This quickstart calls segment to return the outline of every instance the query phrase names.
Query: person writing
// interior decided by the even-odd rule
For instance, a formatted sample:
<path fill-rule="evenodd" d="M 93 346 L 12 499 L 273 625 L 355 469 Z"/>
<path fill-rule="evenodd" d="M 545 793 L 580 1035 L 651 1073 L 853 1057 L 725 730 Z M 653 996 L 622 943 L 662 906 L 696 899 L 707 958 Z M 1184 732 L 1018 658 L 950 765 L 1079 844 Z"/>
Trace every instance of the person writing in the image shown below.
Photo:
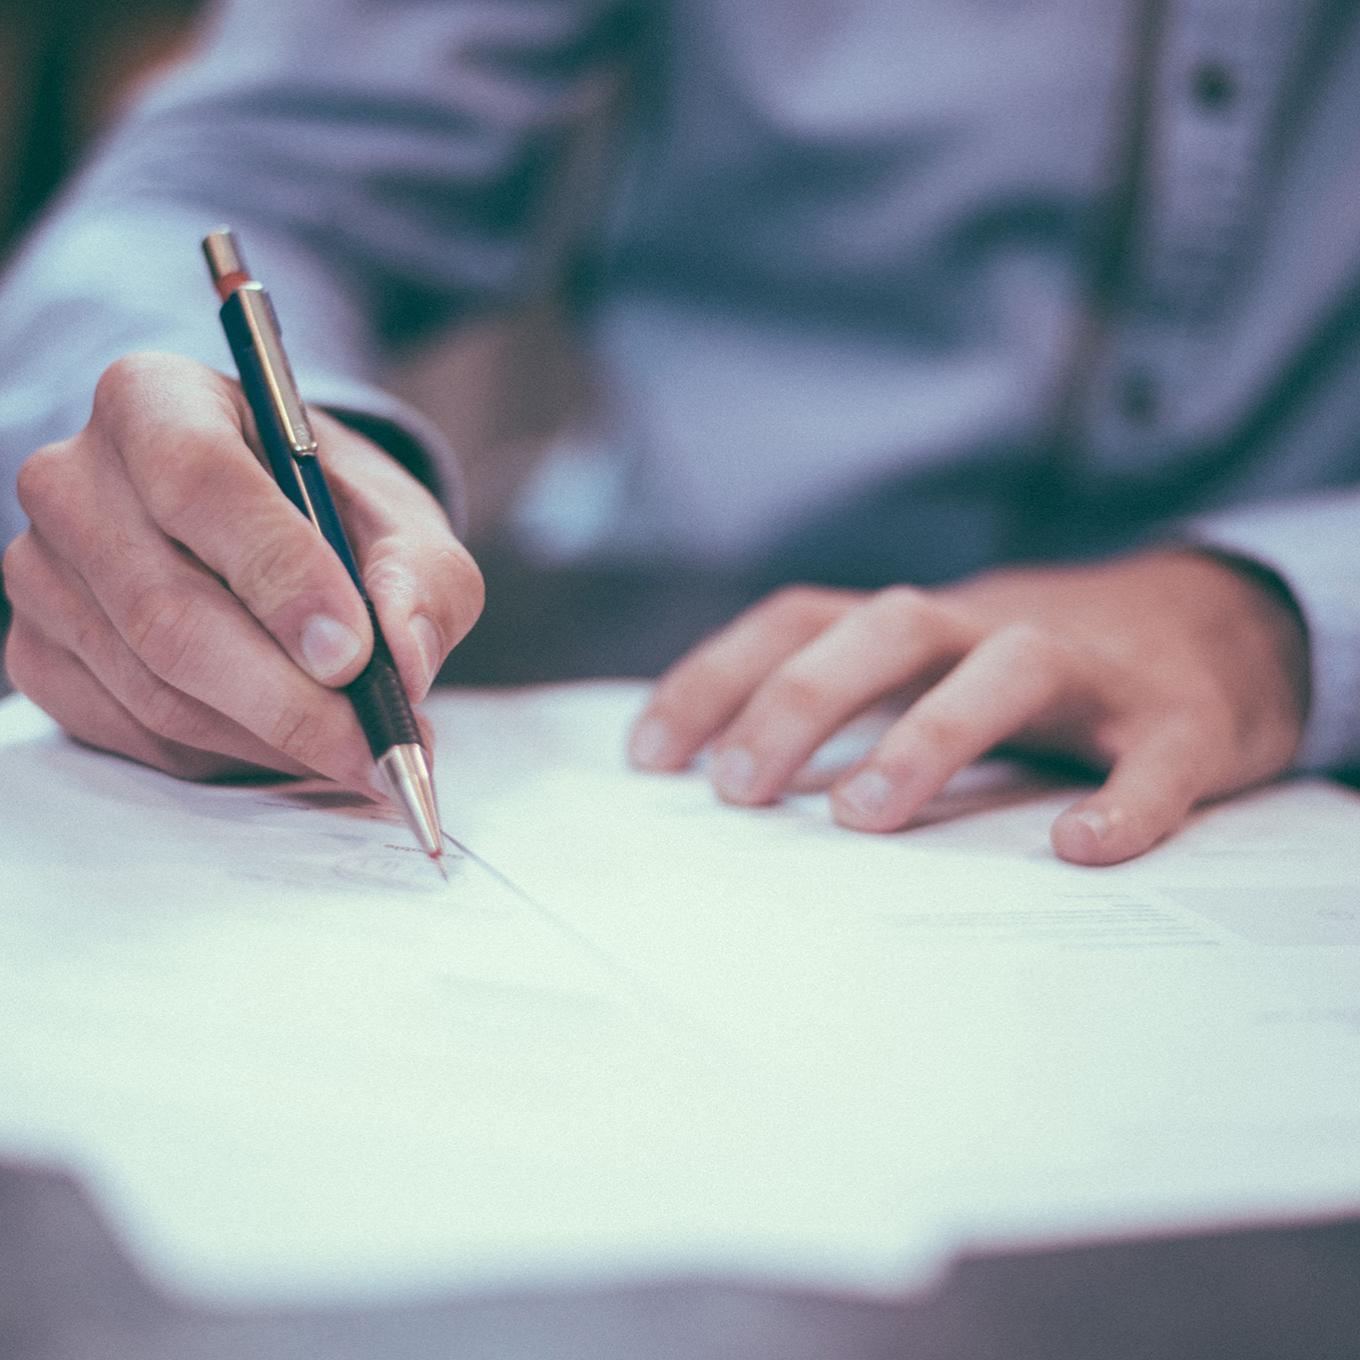
<path fill-rule="evenodd" d="M 881 743 L 830 792 L 837 820 L 866 832 L 901 828 L 952 773 L 997 744 L 1076 757 L 1105 780 L 1054 823 L 1056 853 L 1079 864 L 1110 864 L 1149 849 L 1201 803 L 1295 769 L 1343 768 L 1360 754 L 1360 600 L 1356 599 L 1360 227 L 1349 186 L 1360 168 L 1360 27 L 1344 4 L 1259 7 L 1053 0 L 1008 13 L 935 1 L 828 8 L 774 0 L 488 0 L 484 3 L 232 0 L 219 6 L 191 63 L 142 103 L 30 244 L 0 292 L 0 444 L 15 494 L 0 505 L 12 620 L 5 659 L 12 679 L 79 739 L 192 779 L 263 768 L 366 784 L 372 764 L 340 687 L 361 670 L 372 642 L 365 613 L 340 564 L 274 486 L 253 452 L 251 422 L 202 295 L 195 241 L 221 219 L 236 225 L 276 295 L 334 491 L 403 680 L 418 700 L 480 612 L 481 576 L 455 531 L 463 501 L 455 455 L 424 419 L 381 390 L 380 372 L 398 346 L 566 281 L 604 391 L 602 511 L 574 551 L 598 562 L 693 566 L 771 585 L 771 593 L 703 640 L 684 638 L 631 735 L 637 765 L 677 770 L 708 744 L 717 793 L 737 805 L 775 800 L 815 746 L 879 697 L 911 700 Z M 607 116 L 613 136 L 605 203 L 580 231 L 543 230 L 554 177 L 584 124 Z"/>

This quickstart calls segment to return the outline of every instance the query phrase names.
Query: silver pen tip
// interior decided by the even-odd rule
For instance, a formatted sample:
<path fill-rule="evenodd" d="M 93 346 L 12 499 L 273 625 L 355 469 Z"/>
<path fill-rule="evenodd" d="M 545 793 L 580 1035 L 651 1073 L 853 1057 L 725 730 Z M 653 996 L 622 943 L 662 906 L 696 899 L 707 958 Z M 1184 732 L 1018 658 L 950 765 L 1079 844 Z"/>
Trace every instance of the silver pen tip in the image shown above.
<path fill-rule="evenodd" d="M 412 743 L 393 746 L 379 758 L 378 764 L 386 779 L 394 799 L 421 848 L 432 860 L 441 861 L 444 847 L 434 788 L 425 751 L 420 745 Z"/>

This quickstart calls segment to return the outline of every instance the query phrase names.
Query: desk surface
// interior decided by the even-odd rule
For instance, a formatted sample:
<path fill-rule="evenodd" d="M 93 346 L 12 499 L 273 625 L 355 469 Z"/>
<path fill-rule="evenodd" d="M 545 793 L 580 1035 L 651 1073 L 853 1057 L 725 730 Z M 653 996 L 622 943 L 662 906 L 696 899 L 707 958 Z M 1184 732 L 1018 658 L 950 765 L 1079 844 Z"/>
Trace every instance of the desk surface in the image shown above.
<path fill-rule="evenodd" d="M 509 1360 L 964 1360 L 1353 1360 L 1360 1354 L 1360 1218 L 1318 1225 L 964 1258 L 934 1290 L 907 1302 L 868 1301 L 736 1287 L 719 1282 L 657 1285 L 415 1303 L 364 1310 L 213 1311 L 182 1306 L 157 1295 L 128 1263 L 82 1191 L 64 1176 L 0 1169 L 0 1354 L 7 1360 Z"/>

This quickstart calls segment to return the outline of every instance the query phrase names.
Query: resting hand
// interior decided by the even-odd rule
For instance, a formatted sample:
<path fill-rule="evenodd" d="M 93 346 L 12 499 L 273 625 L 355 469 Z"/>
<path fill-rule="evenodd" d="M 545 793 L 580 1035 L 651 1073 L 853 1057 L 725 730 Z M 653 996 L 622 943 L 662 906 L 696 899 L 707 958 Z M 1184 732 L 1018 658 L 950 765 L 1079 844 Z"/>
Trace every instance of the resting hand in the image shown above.
<path fill-rule="evenodd" d="M 4 554 L 5 581 L 14 614 L 5 658 L 11 680 L 79 739 L 187 778 L 223 777 L 258 769 L 323 774 L 354 787 L 367 787 L 373 764 L 347 699 L 334 691 L 361 671 L 373 646 L 366 610 L 336 555 L 283 495 L 247 443 L 250 416 L 238 384 L 199 364 L 167 355 L 140 355 L 114 363 L 97 386 L 90 423 L 79 435 L 33 453 L 18 473 L 18 496 L 32 524 Z M 442 659 L 474 622 L 482 601 L 480 575 L 430 494 L 376 445 L 317 411 L 314 416 L 326 472 L 404 682 L 414 701 L 422 699 Z"/>
<path fill-rule="evenodd" d="M 762 602 L 680 661 L 660 681 L 630 740 L 634 763 L 653 770 L 680 770 L 707 743 L 713 746 L 712 776 L 719 795 L 732 803 L 760 806 L 777 798 L 819 745 L 865 707 L 890 696 L 904 695 L 910 705 L 866 758 L 833 784 L 830 794 L 835 819 L 850 828 L 884 832 L 904 827 L 953 774 L 996 746 L 1068 756 L 1109 773 L 1101 788 L 1060 815 L 1051 834 L 1058 855 L 1082 864 L 1109 864 L 1142 853 L 1176 828 L 1194 804 L 1267 779 L 1285 769 L 1298 745 L 1307 701 L 1306 646 L 1301 621 L 1279 590 L 1234 565 L 1192 551 L 1164 551 L 1093 566 L 999 571 L 944 590 L 893 588 L 869 594 L 791 587 Z"/>

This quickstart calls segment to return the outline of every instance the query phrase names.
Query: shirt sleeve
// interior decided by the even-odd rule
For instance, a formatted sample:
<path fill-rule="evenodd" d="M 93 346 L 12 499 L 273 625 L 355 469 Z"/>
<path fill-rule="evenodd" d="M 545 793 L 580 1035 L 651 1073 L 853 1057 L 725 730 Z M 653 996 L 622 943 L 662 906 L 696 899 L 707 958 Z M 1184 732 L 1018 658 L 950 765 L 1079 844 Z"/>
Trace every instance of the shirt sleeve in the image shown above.
<path fill-rule="evenodd" d="M 1310 671 L 1310 706 L 1302 741 L 1294 763 L 1298 770 L 1360 769 L 1360 593 L 1356 573 L 1356 544 L 1360 539 L 1360 488 L 1345 488 L 1308 497 L 1215 513 L 1191 522 L 1188 535 L 1193 542 L 1252 561 L 1269 570 L 1288 588 L 1303 618 L 1308 636 Z"/>
<path fill-rule="evenodd" d="M 425 0 L 334 0 L 322 7 L 295 0 L 226 0 L 214 11 L 191 61 L 140 101 L 29 240 L 0 289 L 0 546 L 24 525 L 14 492 L 16 469 L 35 448 L 83 427 L 98 374 L 118 356 L 137 350 L 167 350 L 231 371 L 198 241 L 223 222 L 237 228 L 252 268 L 274 295 L 303 395 L 383 440 L 431 481 L 457 521 L 462 510 L 455 456 L 431 424 L 381 389 L 381 376 L 397 347 L 427 330 L 543 290 L 553 276 L 562 244 L 545 231 L 541 204 L 583 121 L 608 98 L 632 27 L 625 0 L 476 0 L 434 5 Z"/>

